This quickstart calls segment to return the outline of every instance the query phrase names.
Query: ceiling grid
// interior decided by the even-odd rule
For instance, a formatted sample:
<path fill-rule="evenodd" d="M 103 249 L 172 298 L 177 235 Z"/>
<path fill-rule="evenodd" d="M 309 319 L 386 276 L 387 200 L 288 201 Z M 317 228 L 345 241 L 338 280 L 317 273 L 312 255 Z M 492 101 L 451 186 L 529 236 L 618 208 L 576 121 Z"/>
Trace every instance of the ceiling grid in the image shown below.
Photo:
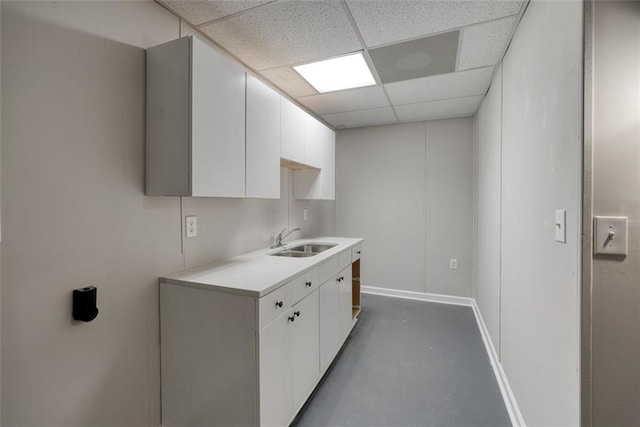
<path fill-rule="evenodd" d="M 223 0 L 156 0 L 186 21 L 286 95 L 336 128 L 343 128 L 474 115 L 489 86 L 496 67 L 504 55 L 528 0 Z M 319 94 L 292 67 L 298 65 L 358 52 L 362 53 L 376 80 L 376 85 Z M 455 46 L 445 40 L 456 31 Z"/>

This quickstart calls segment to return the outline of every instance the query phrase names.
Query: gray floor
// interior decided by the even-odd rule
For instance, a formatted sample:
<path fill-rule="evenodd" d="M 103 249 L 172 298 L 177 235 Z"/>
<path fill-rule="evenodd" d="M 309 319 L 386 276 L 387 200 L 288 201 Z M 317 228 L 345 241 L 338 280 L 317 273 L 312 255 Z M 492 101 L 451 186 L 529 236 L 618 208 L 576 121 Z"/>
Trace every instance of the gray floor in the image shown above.
<path fill-rule="evenodd" d="M 322 426 L 509 426 L 510 422 L 493 373 L 471 308 L 368 295 L 363 295 L 363 310 L 349 341 L 293 425 L 297 427 Z"/>

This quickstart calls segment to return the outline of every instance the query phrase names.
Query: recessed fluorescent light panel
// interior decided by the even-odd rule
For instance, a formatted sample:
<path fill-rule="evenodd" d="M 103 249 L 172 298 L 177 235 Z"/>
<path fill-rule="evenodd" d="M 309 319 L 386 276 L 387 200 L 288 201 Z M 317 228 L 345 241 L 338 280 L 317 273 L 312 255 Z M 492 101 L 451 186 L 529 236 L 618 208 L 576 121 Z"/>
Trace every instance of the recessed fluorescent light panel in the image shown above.
<path fill-rule="evenodd" d="M 373 85 L 377 84 L 361 52 L 353 54 L 316 62 L 293 67 L 299 74 L 319 92 L 322 93 L 360 87 Z"/>

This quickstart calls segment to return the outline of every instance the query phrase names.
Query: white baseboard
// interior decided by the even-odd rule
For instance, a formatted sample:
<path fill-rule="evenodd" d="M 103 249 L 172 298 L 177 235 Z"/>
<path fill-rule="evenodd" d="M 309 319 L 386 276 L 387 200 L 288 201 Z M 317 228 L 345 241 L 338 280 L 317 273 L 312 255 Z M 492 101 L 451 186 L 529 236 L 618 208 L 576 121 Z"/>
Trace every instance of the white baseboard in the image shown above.
<path fill-rule="evenodd" d="M 367 286 L 361 286 L 361 293 L 399 298 L 472 307 L 472 309 L 488 355 L 488 357 L 512 424 L 515 427 L 527 427 L 517 404 L 516 400 L 498 356 L 497 352 L 494 346 L 475 299 L 455 296 L 417 292 Z"/>
<path fill-rule="evenodd" d="M 467 306 L 471 307 L 475 301 L 471 298 L 447 295 L 417 292 L 367 286 L 361 286 L 361 293 L 416 300 L 455 305 Z"/>
<path fill-rule="evenodd" d="M 526 427 L 525 423 L 510 385 L 490 336 L 478 306 L 475 300 L 473 300 L 472 308 L 492 367 L 511 422 L 514 427 Z"/>

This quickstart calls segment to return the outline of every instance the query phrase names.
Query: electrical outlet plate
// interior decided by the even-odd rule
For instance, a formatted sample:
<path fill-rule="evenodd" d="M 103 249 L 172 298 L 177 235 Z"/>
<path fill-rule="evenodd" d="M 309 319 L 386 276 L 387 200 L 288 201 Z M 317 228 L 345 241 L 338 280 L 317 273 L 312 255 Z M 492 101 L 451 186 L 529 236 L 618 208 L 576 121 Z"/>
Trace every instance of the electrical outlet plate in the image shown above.
<path fill-rule="evenodd" d="M 594 254 L 622 255 L 627 255 L 628 251 L 627 243 L 628 237 L 628 217 L 623 217 L 595 216 L 594 249 Z"/>
<path fill-rule="evenodd" d="M 187 238 L 196 237 L 197 235 L 197 217 L 195 216 L 186 216 L 185 219 L 185 224 L 186 236 Z"/>
<path fill-rule="evenodd" d="M 458 265 L 457 263 L 457 259 L 449 259 L 449 268 L 452 270 L 457 270 Z"/>
<path fill-rule="evenodd" d="M 303 220 L 306 221 L 307 221 L 309 217 L 308 214 L 308 210 L 309 209 L 305 208 L 303 210 Z"/>

